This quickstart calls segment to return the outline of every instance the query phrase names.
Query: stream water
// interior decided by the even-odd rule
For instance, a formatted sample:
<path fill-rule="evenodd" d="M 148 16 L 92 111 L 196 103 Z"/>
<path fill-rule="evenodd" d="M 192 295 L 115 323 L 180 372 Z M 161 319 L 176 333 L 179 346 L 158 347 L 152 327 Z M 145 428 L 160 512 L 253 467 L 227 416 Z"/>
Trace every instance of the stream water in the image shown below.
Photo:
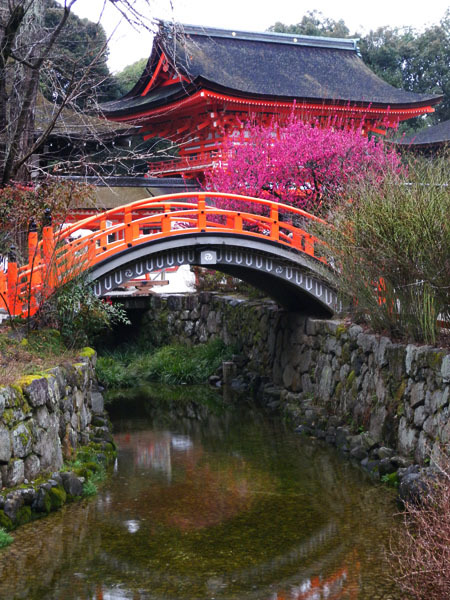
<path fill-rule="evenodd" d="M 374 484 L 356 467 L 320 442 L 299 437 L 281 424 L 242 402 L 225 403 L 219 395 L 189 388 L 177 389 L 156 387 L 135 391 L 111 409 L 119 458 L 97 496 L 65 507 L 60 511 L 14 531 L 15 544 L 0 552 L 0 598 L 36 600 L 198 600 L 400 600 L 400 595 L 390 578 L 384 554 L 391 533 L 398 525 L 394 492 L 379 484 Z"/>

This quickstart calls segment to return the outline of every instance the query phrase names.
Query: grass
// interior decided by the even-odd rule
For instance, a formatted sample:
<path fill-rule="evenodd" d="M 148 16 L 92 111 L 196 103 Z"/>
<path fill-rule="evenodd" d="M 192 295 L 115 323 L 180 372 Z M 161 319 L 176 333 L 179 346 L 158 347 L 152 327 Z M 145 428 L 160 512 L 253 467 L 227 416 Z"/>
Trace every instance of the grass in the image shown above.
<path fill-rule="evenodd" d="M 13 542 L 14 538 L 7 533 L 3 528 L 0 528 L 0 549 L 3 548 L 7 547 L 9 545 Z"/>
<path fill-rule="evenodd" d="M 205 382 L 232 353 L 232 349 L 226 346 L 221 340 L 217 339 L 204 344 L 195 346 L 175 345 L 168 345 L 147 354 L 135 351 L 122 352 L 118 351 L 107 354 L 99 358 L 97 364 L 97 376 L 102 384 L 109 387 L 132 387 L 138 381 L 156 381 L 168 384 L 192 384 Z"/>
<path fill-rule="evenodd" d="M 58 331 L 51 329 L 32 331 L 28 337 L 23 337 L 20 327 L 15 334 L 9 327 L 5 325 L 0 328 L 0 381 L 3 386 L 13 383 L 25 375 L 31 375 L 40 373 L 59 364 L 63 361 L 74 361 L 78 355 L 77 351 L 67 349 Z"/>

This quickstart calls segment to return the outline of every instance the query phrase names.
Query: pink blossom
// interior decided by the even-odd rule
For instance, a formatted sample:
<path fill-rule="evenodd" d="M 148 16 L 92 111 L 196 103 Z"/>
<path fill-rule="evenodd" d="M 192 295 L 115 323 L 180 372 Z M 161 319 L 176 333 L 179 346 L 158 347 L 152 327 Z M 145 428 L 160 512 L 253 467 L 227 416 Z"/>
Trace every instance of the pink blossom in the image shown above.
<path fill-rule="evenodd" d="M 221 154 L 215 166 L 206 173 L 204 186 L 206 190 L 238 194 L 273 200 L 295 206 L 316 214 L 327 212 L 339 198 L 345 195 L 349 185 L 361 180 L 370 180 L 375 186 L 387 170 L 401 172 L 400 156 L 392 149 L 386 147 L 382 140 L 374 137 L 370 139 L 363 135 L 362 127 L 339 126 L 337 119 L 330 119 L 325 126 L 317 121 L 308 123 L 292 117 L 286 125 L 272 124 L 271 128 L 253 124 L 244 125 L 245 134 L 238 137 L 227 137 L 224 141 Z M 236 209 L 239 205 L 234 201 L 224 200 L 221 208 Z M 246 208 L 239 204 L 241 210 Z"/>

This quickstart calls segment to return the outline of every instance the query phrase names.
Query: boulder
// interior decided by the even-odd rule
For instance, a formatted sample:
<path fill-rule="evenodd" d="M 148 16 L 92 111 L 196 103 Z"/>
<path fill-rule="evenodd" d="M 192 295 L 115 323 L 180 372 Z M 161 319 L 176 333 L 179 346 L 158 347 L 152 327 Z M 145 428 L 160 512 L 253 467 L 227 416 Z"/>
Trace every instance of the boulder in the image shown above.
<path fill-rule="evenodd" d="M 51 501 L 49 497 L 48 492 L 42 485 L 37 492 L 32 505 L 32 510 L 38 512 L 50 512 L 51 508 Z"/>
<path fill-rule="evenodd" d="M 424 496 L 428 495 L 428 484 L 419 472 L 411 472 L 402 477 L 399 488 L 399 495 L 402 501 L 408 503 L 419 504 Z"/>
<path fill-rule="evenodd" d="M 360 462 L 365 459 L 367 459 L 368 455 L 367 452 L 363 446 L 358 446 L 353 448 L 350 452 L 350 457 Z"/>
<path fill-rule="evenodd" d="M 31 406 L 36 407 L 45 405 L 48 398 L 48 383 L 46 378 L 33 379 L 28 385 L 23 387 L 23 391 L 29 402 Z"/>
<path fill-rule="evenodd" d="M 16 459 L 12 459 L 8 465 L 6 473 L 6 477 L 2 483 L 7 487 L 14 487 L 21 484 L 24 480 L 24 461 L 18 458 Z"/>
<path fill-rule="evenodd" d="M 12 434 L 12 440 L 13 456 L 20 458 L 23 458 L 27 456 L 31 453 L 32 445 L 32 437 L 29 429 L 24 423 L 20 423 L 18 426 L 13 429 Z"/>
<path fill-rule="evenodd" d="M 33 451 L 40 459 L 41 469 L 58 469 L 62 467 L 63 462 L 61 446 L 61 442 L 58 434 L 59 432 L 59 422 L 55 414 L 51 414 L 50 417 L 50 424 L 48 430 L 38 429 L 36 433 L 36 440 L 33 446 Z"/>
<path fill-rule="evenodd" d="M 380 460 L 379 467 L 379 472 L 380 476 L 381 476 L 393 473 L 397 470 L 395 466 L 389 458 L 384 458 Z"/>
<path fill-rule="evenodd" d="M 65 491 L 68 495 L 73 497 L 77 496 L 81 496 L 83 491 L 83 485 L 80 479 L 72 472 L 63 472 L 61 474 L 63 485 Z"/>
<path fill-rule="evenodd" d="M 441 375 L 445 383 L 446 382 L 450 382 L 450 354 L 447 354 L 443 359 L 441 367 Z"/>
<path fill-rule="evenodd" d="M 10 434 L 9 430 L 0 423 L 0 462 L 6 463 L 10 460 L 12 453 Z"/>
<path fill-rule="evenodd" d="M 40 459 L 35 454 L 31 454 L 24 460 L 24 472 L 25 478 L 29 481 L 34 480 L 38 475 L 40 471 Z"/>
<path fill-rule="evenodd" d="M 414 428 L 409 426 L 405 417 L 401 417 L 398 432 L 398 448 L 401 454 L 408 455 L 414 452 L 418 436 L 418 431 Z"/>
<path fill-rule="evenodd" d="M 93 413 L 96 414 L 103 414 L 104 412 L 104 400 L 102 394 L 98 392 L 91 392 L 91 408 Z"/>
<path fill-rule="evenodd" d="M 9 494 L 8 495 L 5 502 L 4 509 L 5 515 L 10 518 L 13 523 L 16 521 L 17 514 L 20 509 L 24 504 L 24 499 L 21 492 L 17 491 Z"/>
<path fill-rule="evenodd" d="M 386 447 L 383 446 L 377 449 L 377 454 L 379 459 L 382 460 L 386 458 L 391 458 L 395 455 L 395 451 L 393 449 Z"/>

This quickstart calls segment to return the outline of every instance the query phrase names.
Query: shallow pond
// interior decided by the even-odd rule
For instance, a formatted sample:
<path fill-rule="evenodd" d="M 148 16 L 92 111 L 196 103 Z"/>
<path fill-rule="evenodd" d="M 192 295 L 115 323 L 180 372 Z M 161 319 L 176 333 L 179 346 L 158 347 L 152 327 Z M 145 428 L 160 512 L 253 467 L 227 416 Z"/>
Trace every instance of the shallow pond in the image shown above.
<path fill-rule="evenodd" d="M 0 599 L 126 600 L 169 599 L 234 600 L 401 600 L 395 585 L 390 582 L 383 554 L 392 529 L 397 527 L 395 497 L 389 489 L 374 483 L 332 449 L 316 441 L 297 436 L 277 420 L 272 420 L 243 402 L 225 403 L 221 397 L 191 389 L 154 388 L 135 392 L 112 410 L 118 456 L 114 469 L 96 497 L 69 506 L 45 519 L 27 525 L 14 532 L 15 543 L 0 553 Z"/>

